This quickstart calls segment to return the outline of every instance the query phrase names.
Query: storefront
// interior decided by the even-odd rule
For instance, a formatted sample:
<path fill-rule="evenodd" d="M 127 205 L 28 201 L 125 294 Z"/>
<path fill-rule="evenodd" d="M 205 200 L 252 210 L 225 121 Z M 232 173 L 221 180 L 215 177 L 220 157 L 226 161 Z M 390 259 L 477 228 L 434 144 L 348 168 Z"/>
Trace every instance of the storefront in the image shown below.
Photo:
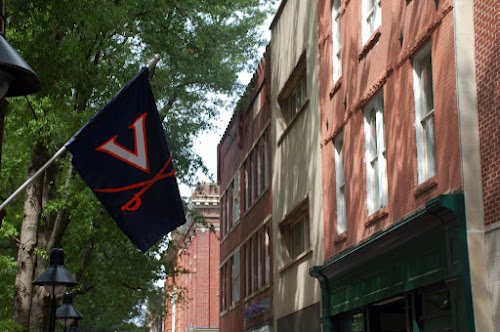
<path fill-rule="evenodd" d="M 322 319 L 325 331 L 415 332 L 442 331 L 474 331 L 466 235 L 463 195 L 443 195 L 427 203 L 425 207 L 355 247 L 347 250 L 331 258 L 322 266 L 316 266 L 310 269 L 310 274 L 319 280 L 322 290 Z"/>

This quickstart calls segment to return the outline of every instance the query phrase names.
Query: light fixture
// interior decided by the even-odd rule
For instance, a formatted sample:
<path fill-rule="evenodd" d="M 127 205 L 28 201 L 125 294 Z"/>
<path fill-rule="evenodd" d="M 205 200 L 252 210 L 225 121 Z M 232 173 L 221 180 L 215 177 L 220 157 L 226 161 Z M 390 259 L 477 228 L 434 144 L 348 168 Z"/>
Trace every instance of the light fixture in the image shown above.
<path fill-rule="evenodd" d="M 50 253 L 50 266 L 37 278 L 32 283 L 33 285 L 40 286 L 44 286 L 51 297 L 51 303 L 49 325 L 49 331 L 51 332 L 55 331 L 56 303 L 56 296 L 63 293 L 66 287 L 71 287 L 77 285 L 75 278 L 64 268 L 64 250 L 60 248 L 53 248 Z"/>
<path fill-rule="evenodd" d="M 78 320 L 74 320 L 74 322 L 72 323 L 67 331 L 68 332 L 82 332 L 82 331 L 78 326 Z"/>
<path fill-rule="evenodd" d="M 32 282 L 33 285 L 40 286 L 44 286 L 47 291 L 51 296 L 58 295 L 62 294 L 67 287 L 71 287 L 77 285 L 77 283 L 73 276 L 68 272 L 64 266 L 64 250 L 60 248 L 55 248 L 51 250 L 50 257 L 50 266 L 37 278 Z"/>
<path fill-rule="evenodd" d="M 39 79 L 35 72 L 6 40 L 4 35 L 0 33 L 0 98 L 25 95 L 37 92 L 41 90 L 41 84 Z"/>
<path fill-rule="evenodd" d="M 61 306 L 57 309 L 56 314 L 56 318 L 62 326 L 64 326 L 66 332 L 66 327 L 72 325 L 74 321 L 76 321 L 82 318 L 82 315 L 78 311 L 73 305 L 73 294 L 70 292 L 66 292 L 63 296 L 63 302 Z"/>

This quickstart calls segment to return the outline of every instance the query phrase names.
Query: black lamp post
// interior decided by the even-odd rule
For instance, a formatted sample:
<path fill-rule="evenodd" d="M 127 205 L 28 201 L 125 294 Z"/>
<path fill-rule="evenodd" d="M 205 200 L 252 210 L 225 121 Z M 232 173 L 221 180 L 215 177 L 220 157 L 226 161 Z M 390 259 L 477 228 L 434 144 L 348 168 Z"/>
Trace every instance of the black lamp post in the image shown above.
<path fill-rule="evenodd" d="M 57 309 L 56 314 L 56 318 L 60 324 L 64 326 L 64 331 L 67 332 L 67 327 L 73 324 L 73 322 L 77 321 L 82 318 L 81 314 L 78 311 L 73 305 L 73 294 L 70 292 L 66 292 L 63 297 L 63 304 Z"/>
<path fill-rule="evenodd" d="M 82 331 L 78 326 L 78 320 L 75 320 L 70 326 L 68 330 L 66 331 L 69 332 L 82 332 Z"/>
<path fill-rule="evenodd" d="M 60 248 L 55 248 L 51 250 L 50 257 L 50 266 L 37 278 L 32 283 L 33 285 L 40 286 L 44 286 L 51 297 L 51 305 L 49 325 L 49 332 L 55 332 L 56 303 L 56 296 L 62 294 L 66 288 L 75 286 L 77 283 L 73 276 L 64 268 L 64 250 Z"/>
<path fill-rule="evenodd" d="M 6 23 L 5 6 L 5 0 L 0 0 L 0 100 L 4 97 L 19 96 L 30 94 L 41 90 L 41 84 L 39 78 L 33 70 L 5 39 L 5 27 Z"/>

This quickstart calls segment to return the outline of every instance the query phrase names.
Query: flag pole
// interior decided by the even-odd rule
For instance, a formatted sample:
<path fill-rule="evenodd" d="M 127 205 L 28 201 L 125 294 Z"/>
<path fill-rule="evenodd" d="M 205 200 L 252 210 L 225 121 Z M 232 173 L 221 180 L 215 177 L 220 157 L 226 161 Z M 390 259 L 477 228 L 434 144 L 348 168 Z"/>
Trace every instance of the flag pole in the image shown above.
<path fill-rule="evenodd" d="M 12 194 L 0 205 L 0 212 L 4 210 L 6 206 L 12 202 L 27 186 L 41 175 L 48 167 L 54 163 L 57 159 L 65 154 L 67 150 L 65 144 L 38 170 L 29 178 Z M 157 64 L 161 58 L 159 54 L 155 54 L 155 56 L 148 61 L 146 65 L 148 69 L 150 74 L 150 78 L 153 76 L 155 68 Z M 1 225 L 1 219 L 0 222 Z"/>
<path fill-rule="evenodd" d="M 1 211 L 22 192 L 25 188 L 46 170 L 56 159 L 65 154 L 66 150 L 65 146 L 63 146 L 38 170 L 29 178 L 10 196 L 0 205 L 0 211 Z"/>

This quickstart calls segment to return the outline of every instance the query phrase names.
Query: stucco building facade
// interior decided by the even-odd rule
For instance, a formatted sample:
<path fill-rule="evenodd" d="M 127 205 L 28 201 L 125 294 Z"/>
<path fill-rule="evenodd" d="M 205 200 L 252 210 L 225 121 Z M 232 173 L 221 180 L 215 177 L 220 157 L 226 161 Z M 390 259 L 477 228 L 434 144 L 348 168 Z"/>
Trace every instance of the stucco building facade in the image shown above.
<path fill-rule="evenodd" d="M 271 98 L 273 138 L 272 143 L 273 224 L 274 260 L 273 270 L 274 280 L 274 311 L 276 331 L 316 331 L 320 329 L 320 285 L 307 273 L 310 268 L 323 262 L 323 232 L 320 149 L 320 117 L 318 47 L 318 10 L 317 2 L 312 0 L 289 0 L 282 1 L 271 25 Z"/>

